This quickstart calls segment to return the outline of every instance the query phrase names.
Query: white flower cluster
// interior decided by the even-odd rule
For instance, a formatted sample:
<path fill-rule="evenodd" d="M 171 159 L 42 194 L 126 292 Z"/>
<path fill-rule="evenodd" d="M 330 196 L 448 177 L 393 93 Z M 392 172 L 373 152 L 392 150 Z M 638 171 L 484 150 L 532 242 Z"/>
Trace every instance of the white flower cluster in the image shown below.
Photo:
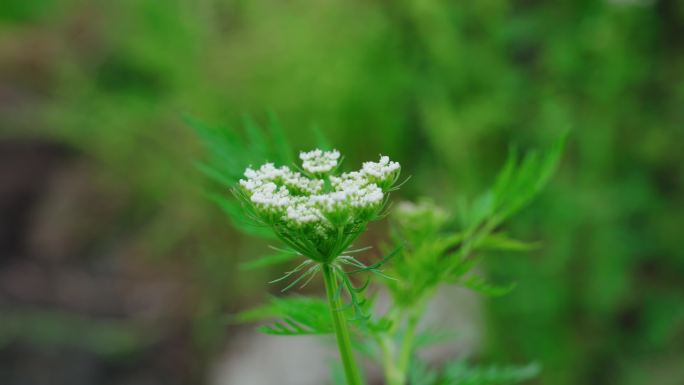
<path fill-rule="evenodd" d="M 240 180 L 240 186 L 261 218 L 272 224 L 278 223 L 294 229 L 307 228 L 322 236 L 333 230 L 350 222 L 371 220 L 382 206 L 388 189 L 395 182 L 401 167 L 398 163 L 390 161 L 388 157 L 382 156 L 379 163 L 365 162 L 361 170 L 338 175 L 325 175 L 337 167 L 340 154 L 337 150 L 328 152 L 317 150 L 300 153 L 304 170 L 319 177 L 309 178 L 285 166 L 277 168 L 271 163 L 267 163 L 257 170 L 248 167 L 245 173 L 246 179 Z"/>
<path fill-rule="evenodd" d="M 329 151 L 323 151 L 319 149 L 316 149 L 309 152 L 301 152 L 299 156 L 303 163 L 302 165 L 303 169 L 312 174 L 327 173 L 331 171 L 337 166 L 340 154 L 337 150 Z"/>
<path fill-rule="evenodd" d="M 363 165 L 362 172 L 367 176 L 383 179 L 389 175 L 399 170 L 400 166 L 398 162 L 390 161 L 389 156 L 381 156 L 380 161 L 378 162 L 364 162 Z"/>
<path fill-rule="evenodd" d="M 266 163 L 257 170 L 247 168 L 244 174 L 247 180 L 240 180 L 240 184 L 243 188 L 251 193 L 257 192 L 266 185 L 271 184 L 287 187 L 288 191 L 294 194 L 311 194 L 321 192 L 324 184 L 323 180 L 305 178 L 301 173 L 290 170 L 287 166 L 277 168 L 271 163 Z"/>

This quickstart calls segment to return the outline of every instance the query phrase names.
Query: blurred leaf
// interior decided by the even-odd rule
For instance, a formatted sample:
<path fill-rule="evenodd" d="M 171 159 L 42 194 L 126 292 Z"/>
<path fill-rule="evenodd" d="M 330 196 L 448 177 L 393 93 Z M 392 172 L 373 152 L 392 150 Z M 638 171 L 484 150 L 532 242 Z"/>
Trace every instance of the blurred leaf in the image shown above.
<path fill-rule="evenodd" d="M 539 243 L 522 241 L 511 238 L 505 233 L 499 233 L 491 234 L 478 243 L 475 247 L 479 250 L 488 251 L 528 251 L 539 247 Z"/>
<path fill-rule="evenodd" d="M 195 163 L 199 171 L 224 189 L 209 193 L 210 199 L 219 205 L 230 218 L 236 228 L 250 235 L 274 238 L 272 232 L 268 229 L 257 226 L 244 211 L 242 206 L 230 196 L 227 189 L 235 186 L 248 166 L 267 160 L 282 165 L 290 164 L 292 160 L 292 150 L 286 140 L 284 134 L 275 117 L 271 115 L 269 124 L 266 131 L 258 125 L 249 115 L 243 117 L 243 125 L 246 136 L 245 140 L 234 130 L 227 128 L 220 128 L 212 127 L 190 116 L 185 117 L 186 123 L 191 127 L 202 141 L 207 151 L 206 159 Z"/>
<path fill-rule="evenodd" d="M 218 193 L 209 193 L 207 195 L 209 199 L 215 203 L 227 214 L 233 225 L 236 228 L 247 234 L 261 237 L 274 239 L 276 238 L 272 231 L 269 228 L 263 227 L 253 221 L 245 214 L 245 210 L 239 202 L 228 198 Z"/>
<path fill-rule="evenodd" d="M 530 202 L 542 189 L 547 183 L 557 166 L 561 156 L 569 132 L 567 131 L 562 134 L 545 154 L 541 154 L 536 151 L 532 151 L 527 154 L 518 162 L 516 150 L 511 150 L 504 166 L 497 176 L 492 193 L 493 212 L 496 216 L 495 221 L 499 223 L 507 218 Z"/>
<path fill-rule="evenodd" d="M 483 254 L 481 253 L 472 254 L 466 258 L 462 258 L 459 253 L 455 253 L 448 256 L 447 259 L 454 259 L 458 261 L 456 264 L 452 265 L 450 277 L 452 281 L 458 281 L 460 277 L 461 277 L 473 269 L 482 258 Z"/>
<path fill-rule="evenodd" d="M 468 218 L 468 222 L 467 224 L 468 228 L 473 229 L 478 226 L 486 220 L 492 214 L 494 207 L 494 196 L 490 191 L 479 196 L 473 203 L 469 210 Z"/>
<path fill-rule="evenodd" d="M 307 335 L 324 334 L 333 333 L 332 322 L 327 303 L 321 299 L 306 297 L 294 296 L 284 298 L 272 297 L 270 303 L 241 313 L 236 316 L 236 320 L 240 322 L 248 322 L 270 320 L 277 318 L 282 319 L 272 324 L 259 327 L 259 331 L 268 334 L 286 336 Z"/>
<path fill-rule="evenodd" d="M 516 285 L 515 282 L 505 286 L 495 285 L 487 283 L 485 279 L 481 277 L 476 275 L 472 275 L 460 281 L 460 284 L 466 287 L 479 293 L 494 297 L 506 295 L 514 289 Z"/>

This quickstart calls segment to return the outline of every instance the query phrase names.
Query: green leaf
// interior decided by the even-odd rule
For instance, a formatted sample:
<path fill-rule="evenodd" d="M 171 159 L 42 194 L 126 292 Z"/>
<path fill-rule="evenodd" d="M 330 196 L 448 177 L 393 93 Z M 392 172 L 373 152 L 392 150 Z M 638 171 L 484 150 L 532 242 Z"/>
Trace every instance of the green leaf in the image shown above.
<path fill-rule="evenodd" d="M 485 295 L 494 297 L 501 296 L 507 294 L 515 288 L 516 284 L 514 283 L 504 286 L 495 285 L 487 283 L 485 279 L 477 275 L 473 275 L 461 280 L 460 284 L 468 288 L 477 292 Z"/>
<path fill-rule="evenodd" d="M 472 254 L 464 259 L 459 252 L 456 252 L 451 254 L 446 257 L 448 259 L 455 259 L 460 258 L 457 263 L 455 263 L 451 269 L 449 276 L 451 281 L 458 281 L 458 279 L 473 269 L 482 258 L 482 254 Z"/>
<path fill-rule="evenodd" d="M 236 182 L 235 178 L 227 173 L 205 162 L 195 162 L 195 165 L 199 171 L 203 173 L 203 174 L 221 185 L 225 187 L 229 187 L 233 186 Z"/>
<path fill-rule="evenodd" d="M 481 195 L 475 200 L 470 208 L 470 212 L 468 216 L 470 222 L 466 225 L 471 229 L 473 229 L 483 223 L 486 219 L 492 215 L 494 207 L 494 196 L 490 191 Z"/>
<path fill-rule="evenodd" d="M 492 191 L 493 209 L 497 222 L 501 222 L 526 205 L 545 187 L 558 165 L 569 132 L 564 132 L 544 155 L 532 150 L 519 161 L 517 153 L 514 149 L 509 152 L 508 159 L 497 177 Z"/>
<path fill-rule="evenodd" d="M 496 234 L 491 234 L 486 237 L 476 245 L 477 250 L 490 251 L 527 251 L 535 249 L 539 247 L 539 243 L 521 241 L 511 238 L 505 233 L 494 233 Z"/>
<path fill-rule="evenodd" d="M 241 204 L 237 201 L 231 200 L 224 196 L 216 193 L 208 193 L 207 195 L 209 199 L 218 205 L 229 217 L 234 227 L 247 234 L 253 235 L 266 238 L 275 238 L 275 236 L 270 229 L 257 225 L 254 221 L 247 217 Z"/>
<path fill-rule="evenodd" d="M 254 225 L 248 214 L 243 210 L 242 206 L 233 200 L 227 190 L 235 186 L 248 166 L 268 160 L 280 164 L 290 164 L 292 160 L 292 151 L 275 117 L 271 114 L 270 123 L 264 131 L 252 118 L 246 115 L 243 119 L 244 135 L 234 129 L 229 128 L 213 127 L 189 116 L 185 116 L 185 121 L 195 132 L 206 150 L 205 160 L 195 162 L 199 171 L 217 184 L 219 188 L 212 187 L 207 195 L 223 209 L 237 229 L 252 235 L 274 238 L 272 231 Z"/>
<path fill-rule="evenodd" d="M 455 232 L 450 234 L 441 236 L 433 241 L 435 245 L 434 249 L 443 253 L 447 253 L 456 249 L 456 247 L 463 243 L 465 240 L 465 236 L 463 233 Z"/>
<path fill-rule="evenodd" d="M 316 298 L 295 296 L 283 298 L 272 297 L 270 303 L 238 314 L 234 319 L 239 322 L 249 322 L 280 319 L 271 324 L 259 327 L 258 330 L 263 333 L 284 336 L 311 335 L 332 333 L 333 329 L 327 302 Z"/>

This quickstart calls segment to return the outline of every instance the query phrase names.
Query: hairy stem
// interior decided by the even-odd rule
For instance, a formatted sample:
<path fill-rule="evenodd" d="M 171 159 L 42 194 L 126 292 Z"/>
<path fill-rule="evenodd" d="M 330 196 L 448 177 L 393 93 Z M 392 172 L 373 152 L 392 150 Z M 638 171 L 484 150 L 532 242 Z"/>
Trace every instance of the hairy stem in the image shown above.
<path fill-rule="evenodd" d="M 323 263 L 322 268 L 327 297 L 332 318 L 336 338 L 340 355 L 344 368 L 347 385 L 362 385 L 363 383 L 354 359 L 348 327 L 344 315 L 341 297 L 338 293 L 338 285 L 333 268 L 329 263 Z"/>

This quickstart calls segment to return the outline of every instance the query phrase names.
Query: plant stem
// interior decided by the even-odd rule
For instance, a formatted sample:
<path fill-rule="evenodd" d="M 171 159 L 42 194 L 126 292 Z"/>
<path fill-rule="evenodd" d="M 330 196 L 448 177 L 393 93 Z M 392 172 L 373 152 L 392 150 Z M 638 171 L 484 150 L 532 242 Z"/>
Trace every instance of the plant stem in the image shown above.
<path fill-rule="evenodd" d="M 385 335 L 377 339 L 382 353 L 382 364 L 385 377 L 385 381 L 387 385 L 404 385 L 406 376 L 396 364 L 395 361 L 395 344 L 392 338 L 388 335 Z"/>
<path fill-rule="evenodd" d="M 403 324 L 404 314 L 408 314 L 405 327 L 399 341 L 391 336 L 396 335 L 397 330 L 391 330 L 389 333 L 382 336 L 377 340 L 380 346 L 383 358 L 382 363 L 384 370 L 387 385 L 406 385 L 410 368 L 412 356 L 415 348 L 415 342 L 416 330 L 420 320 L 425 310 L 427 303 L 426 299 L 422 299 L 417 301 L 411 306 L 390 316 L 396 325 Z"/>
<path fill-rule="evenodd" d="M 398 367 L 403 376 L 403 380 L 401 384 L 405 384 L 411 361 L 412 355 L 414 351 L 414 344 L 416 329 L 420 318 L 424 309 L 425 305 L 422 303 L 413 307 L 409 314 L 407 324 L 400 348 L 398 359 Z"/>
<path fill-rule="evenodd" d="M 354 359 L 349 332 L 345 317 L 342 309 L 343 309 L 341 297 L 338 293 L 338 285 L 333 268 L 329 263 L 322 263 L 322 269 L 328 301 L 339 351 L 343 365 L 347 382 L 348 385 L 362 385 L 363 383 Z"/>

